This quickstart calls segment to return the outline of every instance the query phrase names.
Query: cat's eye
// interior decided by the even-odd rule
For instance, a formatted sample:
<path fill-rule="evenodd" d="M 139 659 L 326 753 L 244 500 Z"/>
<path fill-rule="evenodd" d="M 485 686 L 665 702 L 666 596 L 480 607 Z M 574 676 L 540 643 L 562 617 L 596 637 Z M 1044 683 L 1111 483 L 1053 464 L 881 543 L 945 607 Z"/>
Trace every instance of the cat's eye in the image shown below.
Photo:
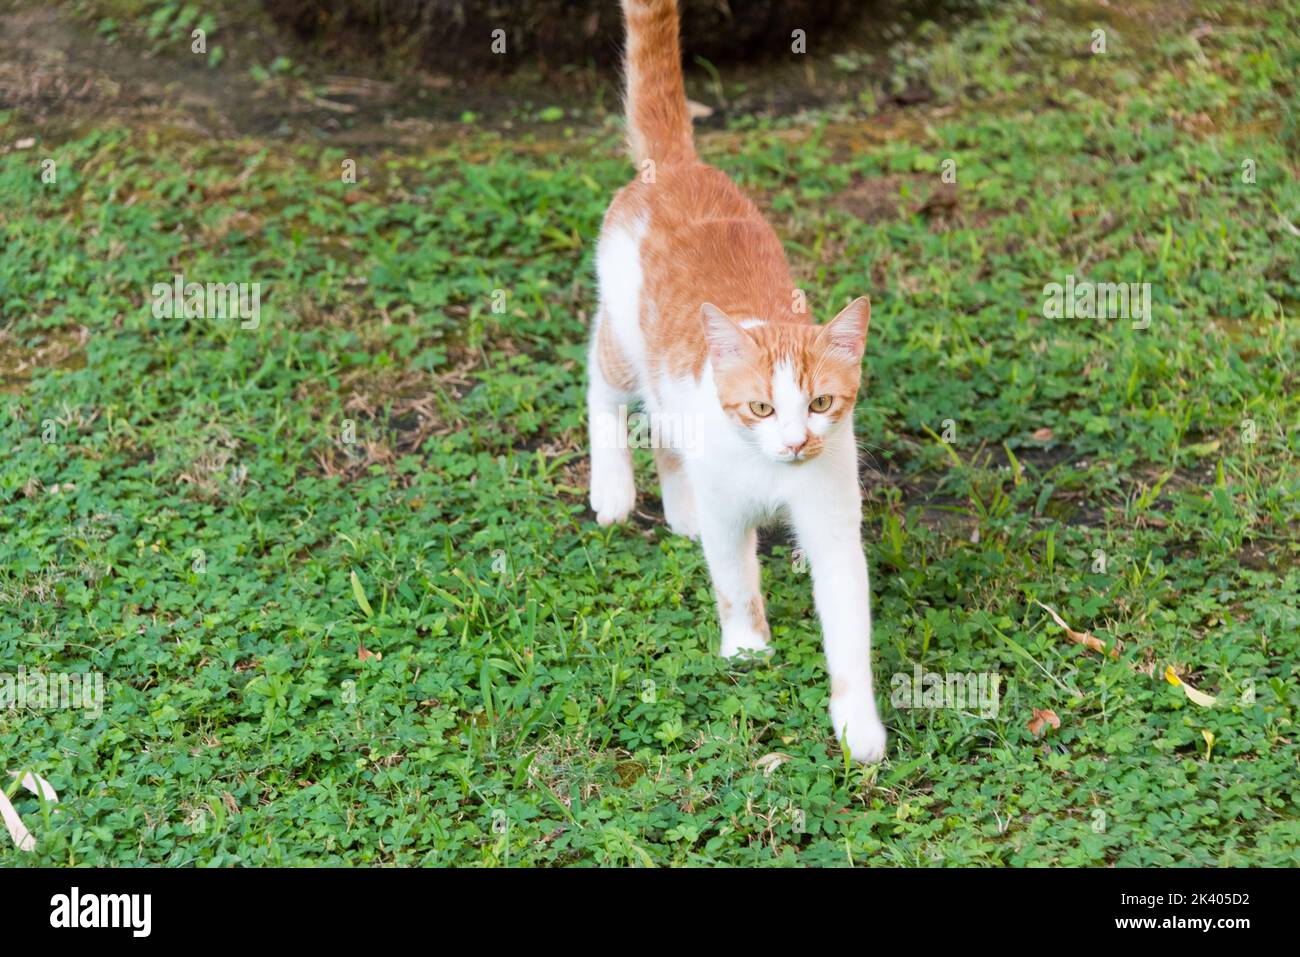
<path fill-rule="evenodd" d="M 770 416 L 774 411 L 772 406 L 768 403 L 760 401 L 753 401 L 749 403 L 750 410 L 756 417 L 763 418 Z"/>
<path fill-rule="evenodd" d="M 813 399 L 809 407 L 811 411 L 817 413 L 826 412 L 831 406 L 833 401 L 833 397 L 829 395 L 821 395 Z"/>

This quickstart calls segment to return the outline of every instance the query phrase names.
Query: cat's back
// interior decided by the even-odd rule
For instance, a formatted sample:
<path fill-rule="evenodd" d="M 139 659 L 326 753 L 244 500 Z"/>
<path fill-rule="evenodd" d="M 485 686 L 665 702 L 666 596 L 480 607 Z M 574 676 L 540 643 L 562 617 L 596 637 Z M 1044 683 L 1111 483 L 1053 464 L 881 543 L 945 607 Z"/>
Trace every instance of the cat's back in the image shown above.
<path fill-rule="evenodd" d="M 699 375 L 707 352 L 700 320 L 700 305 L 707 300 L 730 314 L 774 321 L 808 321 L 793 312 L 794 286 L 781 242 L 756 205 L 720 170 L 696 161 L 644 168 L 642 174 L 616 194 L 606 215 L 600 244 L 609 251 L 608 261 L 634 259 L 638 301 L 633 308 L 640 331 L 647 363 L 676 375 Z M 617 300 L 633 271 L 606 269 L 602 275 L 602 297 Z"/>
<path fill-rule="evenodd" d="M 605 230 L 628 227 L 635 222 L 653 227 L 653 231 L 668 238 L 700 221 L 722 219 L 752 220 L 766 226 L 761 213 L 755 205 L 726 174 L 714 167 L 695 161 L 656 167 L 651 162 L 633 181 L 615 194 L 605 218 Z"/>

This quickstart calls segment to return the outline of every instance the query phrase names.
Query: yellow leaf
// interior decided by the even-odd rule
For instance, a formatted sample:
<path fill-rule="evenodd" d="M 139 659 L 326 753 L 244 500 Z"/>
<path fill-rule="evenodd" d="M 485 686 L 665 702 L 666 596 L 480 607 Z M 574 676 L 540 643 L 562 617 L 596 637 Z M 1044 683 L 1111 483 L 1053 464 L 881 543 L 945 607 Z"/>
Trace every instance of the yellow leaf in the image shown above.
<path fill-rule="evenodd" d="M 1171 666 L 1166 666 L 1165 679 L 1171 684 L 1182 689 L 1189 700 L 1202 707 L 1213 707 L 1217 702 L 1216 698 L 1194 688 L 1180 679 Z"/>

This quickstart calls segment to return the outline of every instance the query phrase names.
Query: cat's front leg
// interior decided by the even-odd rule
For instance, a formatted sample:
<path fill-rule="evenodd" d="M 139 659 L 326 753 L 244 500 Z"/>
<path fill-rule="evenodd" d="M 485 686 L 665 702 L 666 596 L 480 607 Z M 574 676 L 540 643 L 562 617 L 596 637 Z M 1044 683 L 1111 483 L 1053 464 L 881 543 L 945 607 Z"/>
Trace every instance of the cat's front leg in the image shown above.
<path fill-rule="evenodd" d="M 694 494 L 680 454 L 671 448 L 655 447 L 654 455 L 661 486 L 661 497 L 666 521 L 673 533 L 690 538 L 699 538 L 699 529 Z"/>
<path fill-rule="evenodd" d="M 631 368 L 613 335 L 606 312 L 603 308 L 598 312 L 588 360 L 588 418 L 591 450 L 590 461 L 590 502 L 599 524 L 608 525 L 626 521 L 634 507 L 636 492 L 631 452 L 628 446 L 627 421 L 628 404 L 634 397 L 635 378 Z"/>
<path fill-rule="evenodd" d="M 768 650 L 769 631 L 761 592 L 756 530 L 737 514 L 720 498 L 700 500 L 699 516 L 701 539 L 715 592 L 722 636 L 721 653 L 724 657 L 736 656 L 746 651 L 758 653 Z"/>
<path fill-rule="evenodd" d="M 886 731 L 878 715 L 873 688 L 871 653 L 870 585 L 860 535 L 861 511 L 856 472 L 851 464 L 839 469 L 833 481 L 792 503 L 790 513 L 797 539 L 810 565 L 831 686 L 830 714 L 836 737 L 846 741 L 853 760 L 869 763 L 881 760 L 886 750 Z"/>

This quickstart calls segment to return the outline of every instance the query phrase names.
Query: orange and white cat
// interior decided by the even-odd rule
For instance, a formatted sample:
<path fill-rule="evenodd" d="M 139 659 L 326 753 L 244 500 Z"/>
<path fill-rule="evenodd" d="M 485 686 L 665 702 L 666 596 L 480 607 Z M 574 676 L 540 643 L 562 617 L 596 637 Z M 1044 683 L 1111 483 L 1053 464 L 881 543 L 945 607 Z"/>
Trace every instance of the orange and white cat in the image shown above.
<path fill-rule="evenodd" d="M 701 539 L 715 590 L 724 656 L 767 650 L 769 633 L 760 586 L 756 528 L 771 522 L 787 522 L 810 566 L 831 684 L 830 715 L 835 733 L 858 761 L 879 761 L 885 750 L 886 734 L 875 707 L 871 663 L 870 588 L 860 535 L 861 507 L 853 417 L 870 310 L 867 298 L 856 299 L 827 324 L 817 325 L 807 316 L 777 236 L 757 209 L 723 173 L 697 160 L 681 72 L 676 0 L 623 0 L 627 37 L 627 118 L 630 148 L 640 174 L 614 197 L 604 220 L 596 257 L 600 299 L 589 358 L 588 414 L 591 433 L 591 504 L 601 525 L 627 520 L 636 495 L 627 429 L 629 403 L 641 403 L 638 425 L 649 425 L 666 520 L 674 532 Z"/>

